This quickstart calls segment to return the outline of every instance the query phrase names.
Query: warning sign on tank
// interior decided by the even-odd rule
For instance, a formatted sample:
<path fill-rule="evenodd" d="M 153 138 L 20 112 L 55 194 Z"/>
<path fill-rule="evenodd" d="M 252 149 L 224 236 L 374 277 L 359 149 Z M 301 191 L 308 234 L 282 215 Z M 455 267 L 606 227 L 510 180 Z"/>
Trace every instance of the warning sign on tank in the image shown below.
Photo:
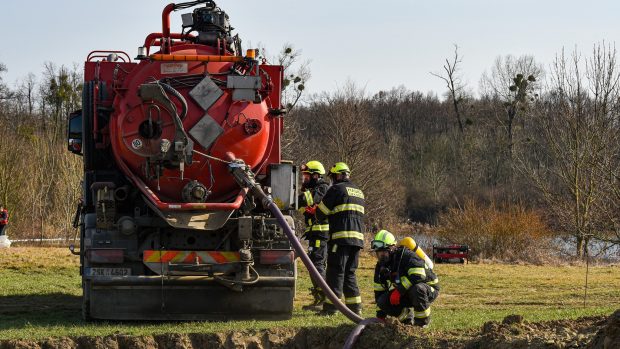
<path fill-rule="evenodd" d="M 162 63 L 161 66 L 161 74 L 186 74 L 188 71 L 188 63 L 184 62 L 180 62 L 176 63 Z"/>

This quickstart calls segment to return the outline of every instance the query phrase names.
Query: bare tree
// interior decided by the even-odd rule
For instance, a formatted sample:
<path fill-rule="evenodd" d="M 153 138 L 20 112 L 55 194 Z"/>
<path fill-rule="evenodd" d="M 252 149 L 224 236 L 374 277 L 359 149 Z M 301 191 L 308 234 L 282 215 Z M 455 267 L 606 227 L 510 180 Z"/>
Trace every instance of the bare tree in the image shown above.
<path fill-rule="evenodd" d="M 510 154 L 512 154 L 514 130 L 514 124 L 516 119 L 520 113 L 524 113 L 535 95 L 539 94 L 539 86 L 535 83 L 543 78 L 544 71 L 541 65 L 537 64 L 533 56 L 524 55 L 517 58 L 510 55 L 503 57 L 497 57 L 490 74 L 484 73 L 480 83 L 481 90 L 484 95 L 497 99 L 501 102 L 505 112 L 505 120 L 501 123 L 505 126 L 508 139 L 508 149 Z M 523 123 L 526 121 L 522 118 Z"/>
<path fill-rule="evenodd" d="M 20 84 L 18 88 L 18 93 L 22 96 L 25 101 L 25 105 L 27 106 L 27 114 L 30 118 L 33 117 L 36 94 L 37 81 L 36 77 L 33 73 L 29 73 L 26 77 Z"/>
<path fill-rule="evenodd" d="M 460 67 L 458 66 L 462 63 L 462 59 L 459 57 L 458 50 L 458 46 L 454 44 L 454 56 L 452 60 L 446 59 L 446 63 L 443 67 L 445 73 L 431 73 L 432 75 L 441 79 L 446 83 L 452 103 L 460 132 L 464 133 L 464 128 L 462 120 L 462 111 L 461 104 L 464 100 L 464 86 L 459 75 Z"/>
<path fill-rule="evenodd" d="M 603 180 L 607 174 L 601 171 L 601 165 L 617 162 L 618 148 L 617 123 L 620 93 L 618 83 L 620 76 L 618 71 L 616 49 L 597 44 L 591 57 L 585 60 L 575 50 L 569 58 L 562 52 L 553 63 L 550 80 L 550 89 L 536 107 L 534 115 L 537 125 L 537 136 L 524 146 L 520 159 L 520 166 L 530 177 L 543 195 L 559 229 L 575 238 L 577 256 L 584 256 L 587 252 L 588 240 L 601 236 L 600 209 L 608 199 Z"/>
<path fill-rule="evenodd" d="M 284 72 L 284 79 L 282 82 L 282 98 L 284 106 L 291 112 L 302 98 L 306 89 L 306 83 L 311 77 L 311 73 L 309 67 L 310 62 L 307 60 L 301 61 L 302 51 L 295 48 L 293 44 L 285 43 L 277 55 L 272 57 L 266 48 L 261 46 L 259 50 L 261 54 L 258 58 L 283 66 Z"/>
<path fill-rule="evenodd" d="M 299 110 L 296 116 L 299 120 L 307 125 L 304 134 L 310 141 L 304 144 L 305 152 L 300 152 L 306 156 L 314 156 L 328 167 L 339 161 L 347 163 L 352 171 L 353 181 L 360 186 L 366 195 L 368 206 L 367 211 L 368 217 L 375 218 L 383 224 L 395 217 L 398 210 L 404 210 L 402 196 L 401 184 L 399 180 L 399 169 L 391 162 L 385 153 L 386 146 L 382 137 L 372 125 L 372 117 L 369 110 L 369 101 L 364 90 L 359 88 L 353 82 L 348 82 L 345 86 L 333 93 L 325 93 L 316 97 L 306 108 Z"/>
<path fill-rule="evenodd" d="M 51 123 L 51 127 L 54 131 L 51 134 L 53 142 L 57 142 L 61 139 L 64 132 L 64 118 L 81 103 L 81 75 L 75 66 L 72 71 L 64 66 L 57 67 L 54 63 L 49 62 L 45 62 L 44 81 L 40 87 L 40 93 L 47 108 L 44 108 L 43 113 Z"/>
<path fill-rule="evenodd" d="M 309 66 L 309 61 L 300 62 L 302 51 L 300 50 L 296 50 L 293 45 L 286 43 L 278 55 L 278 63 L 284 67 L 285 74 L 283 84 L 284 89 L 283 94 L 284 104 L 289 112 L 292 111 L 300 100 L 305 90 L 305 85 L 311 76 Z"/>

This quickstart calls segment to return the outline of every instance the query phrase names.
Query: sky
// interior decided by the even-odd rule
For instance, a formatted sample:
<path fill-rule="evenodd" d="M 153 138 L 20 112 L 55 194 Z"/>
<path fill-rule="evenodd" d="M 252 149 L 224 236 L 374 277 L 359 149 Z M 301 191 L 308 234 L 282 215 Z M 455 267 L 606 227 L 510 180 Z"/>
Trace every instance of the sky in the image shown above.
<path fill-rule="evenodd" d="M 370 94 L 402 85 L 408 89 L 442 95 L 446 89 L 444 82 L 429 73 L 440 73 L 446 58 L 453 57 L 455 43 L 459 47 L 463 80 L 472 91 L 476 92 L 482 73 L 489 70 L 497 56 L 514 55 L 533 55 L 540 64 L 548 65 L 563 48 L 569 51 L 575 49 L 586 54 L 590 52 L 594 44 L 604 42 L 614 45 L 620 36 L 620 1 L 604 0 L 526 0 L 516 1 L 494 0 L 438 0 L 430 1 L 408 0 L 357 1 L 349 0 L 267 0 L 259 1 L 237 0 L 221 0 L 216 3 L 229 14 L 232 25 L 246 44 L 259 45 L 274 53 L 289 42 L 302 52 L 302 59 L 309 61 L 312 78 L 306 85 L 310 93 L 333 91 L 352 81 Z M 30 1 L 4 0 L 0 16 L 0 31 L 3 35 L 0 60 L 9 69 L 2 78 L 12 86 L 31 72 L 39 75 L 47 61 L 66 66 L 81 65 L 90 50 L 125 50 L 133 59 L 147 34 L 161 31 L 161 10 L 171 0 L 80 0 Z M 180 14 L 190 10 L 172 13 L 172 32 L 180 31 Z"/>

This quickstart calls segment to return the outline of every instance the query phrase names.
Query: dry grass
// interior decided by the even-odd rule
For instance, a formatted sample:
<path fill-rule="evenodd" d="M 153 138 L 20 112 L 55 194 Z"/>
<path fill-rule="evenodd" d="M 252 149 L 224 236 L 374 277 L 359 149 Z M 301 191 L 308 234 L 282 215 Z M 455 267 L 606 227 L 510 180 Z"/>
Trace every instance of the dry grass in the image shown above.
<path fill-rule="evenodd" d="M 470 255 L 474 258 L 483 259 L 492 259 L 508 261 L 523 261 L 537 263 L 543 262 L 550 246 L 550 232 L 541 215 L 518 204 L 504 207 L 496 207 L 495 205 L 481 206 L 470 200 L 461 208 L 452 208 L 446 213 L 441 215 L 439 228 L 436 233 L 440 240 L 449 243 L 467 244 L 472 250 Z"/>
<path fill-rule="evenodd" d="M 78 257 L 70 255 L 68 249 L 50 248 L 13 248 L 0 250 L 0 333 L 0 339 L 17 338 L 33 339 L 53 336 L 104 335 L 118 333 L 135 335 L 173 333 L 204 333 L 243 329 L 261 329 L 277 327 L 313 327 L 336 326 L 349 321 L 341 315 L 325 318 L 319 317 L 310 312 L 301 310 L 301 306 L 309 302 L 311 297 L 305 292 L 310 285 L 307 272 L 300 266 L 299 285 L 293 320 L 279 322 L 267 321 L 199 322 L 170 323 L 112 322 L 84 323 L 80 317 L 80 279 L 78 273 Z M 542 266 L 486 264 L 452 265 L 441 264 L 435 268 L 442 284 L 441 295 L 433 307 L 433 327 L 438 330 L 475 328 L 490 320 L 500 320 L 508 314 L 521 314 L 528 320 L 552 320 L 592 315 L 609 314 L 619 306 L 620 292 L 620 266 L 599 266 L 590 268 L 587 305 L 583 305 L 585 270 L 584 266 Z M 369 317 L 374 315 L 372 290 L 373 256 L 364 253 L 358 274 L 365 308 L 364 315 Z"/>

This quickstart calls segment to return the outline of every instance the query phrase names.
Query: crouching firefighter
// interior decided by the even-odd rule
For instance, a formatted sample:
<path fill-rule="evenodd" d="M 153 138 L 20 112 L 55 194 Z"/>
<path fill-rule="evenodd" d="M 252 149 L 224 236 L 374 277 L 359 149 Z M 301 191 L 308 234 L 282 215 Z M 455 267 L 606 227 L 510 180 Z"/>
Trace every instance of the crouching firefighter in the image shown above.
<path fill-rule="evenodd" d="M 431 303 L 435 301 L 439 294 L 439 283 L 437 277 L 429 265 L 413 251 L 405 246 L 396 246 L 396 241 L 393 235 L 385 230 L 381 230 L 375 236 L 370 248 L 376 253 L 377 261 L 374 278 L 374 290 L 377 307 L 377 317 L 382 319 L 389 315 L 398 318 L 402 323 L 425 327 L 430 323 Z M 419 248 L 415 244 L 415 249 Z"/>
<path fill-rule="evenodd" d="M 302 193 L 298 199 L 300 210 L 302 210 L 306 227 L 303 237 L 308 241 L 308 256 L 324 280 L 326 276 L 327 242 L 329 235 L 329 226 L 326 218 L 320 219 L 316 218 L 316 208 L 323 198 L 330 185 L 322 178 L 325 173 L 324 166 L 318 161 L 310 161 L 301 166 L 302 176 Z M 314 299 L 312 303 L 303 307 L 304 310 L 312 309 L 319 310 L 324 303 L 325 297 L 323 291 L 316 282 L 312 280 L 313 286 L 310 290 Z"/>

